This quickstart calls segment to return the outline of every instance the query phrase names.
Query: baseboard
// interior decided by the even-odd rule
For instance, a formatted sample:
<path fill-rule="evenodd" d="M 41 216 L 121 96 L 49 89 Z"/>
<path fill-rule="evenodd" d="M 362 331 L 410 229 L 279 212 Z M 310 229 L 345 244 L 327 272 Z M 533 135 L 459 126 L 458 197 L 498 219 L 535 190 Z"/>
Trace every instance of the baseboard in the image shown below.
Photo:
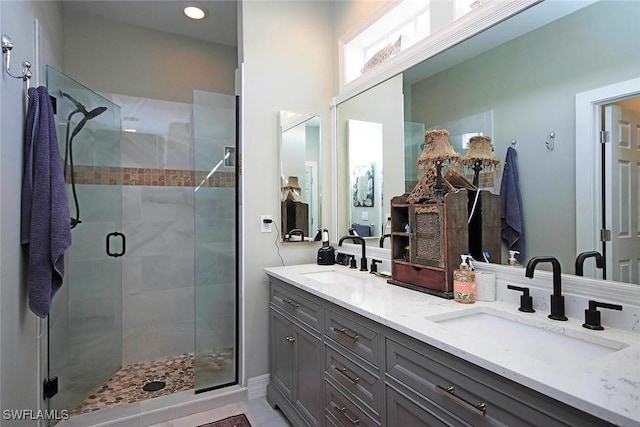
<path fill-rule="evenodd" d="M 247 397 L 250 401 L 252 399 L 266 396 L 267 392 L 267 387 L 270 381 L 270 374 L 265 374 L 260 376 L 249 378 L 247 381 Z"/>

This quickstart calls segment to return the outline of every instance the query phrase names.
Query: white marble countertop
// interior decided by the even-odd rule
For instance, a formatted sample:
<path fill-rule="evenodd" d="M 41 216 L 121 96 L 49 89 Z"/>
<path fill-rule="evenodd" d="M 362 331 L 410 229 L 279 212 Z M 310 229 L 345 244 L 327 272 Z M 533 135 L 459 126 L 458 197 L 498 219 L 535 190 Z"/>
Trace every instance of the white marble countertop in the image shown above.
<path fill-rule="evenodd" d="M 640 426 L 640 334 L 610 327 L 602 331 L 592 331 L 582 327 L 584 319 L 570 318 L 565 322 L 549 320 L 546 312 L 520 313 L 517 306 L 503 302 L 477 302 L 473 304 L 463 304 L 386 283 L 386 279 L 340 266 L 320 266 L 313 264 L 266 268 L 266 273 L 296 287 L 484 368 L 495 373 L 598 417 L 621 426 Z M 509 345 L 487 345 L 486 341 L 472 334 L 456 331 L 436 321 L 456 316 L 463 309 L 497 314 L 506 319 L 571 336 L 577 336 L 595 343 L 617 345 L 621 348 L 589 360 L 569 360 L 560 348 L 548 348 L 546 358 L 530 357 L 522 347 L 515 349 Z M 337 278 L 339 283 L 331 282 L 331 278 Z"/>

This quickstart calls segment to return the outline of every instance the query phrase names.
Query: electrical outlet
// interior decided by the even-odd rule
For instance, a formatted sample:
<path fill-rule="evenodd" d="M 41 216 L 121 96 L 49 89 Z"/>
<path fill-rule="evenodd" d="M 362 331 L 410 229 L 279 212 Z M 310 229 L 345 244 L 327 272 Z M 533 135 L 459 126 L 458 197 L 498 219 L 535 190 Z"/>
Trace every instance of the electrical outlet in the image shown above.
<path fill-rule="evenodd" d="M 261 232 L 264 233 L 271 233 L 272 231 L 272 222 L 265 222 L 265 220 L 271 221 L 272 219 L 271 215 L 261 215 L 261 222 L 260 220 L 261 228 Z"/>

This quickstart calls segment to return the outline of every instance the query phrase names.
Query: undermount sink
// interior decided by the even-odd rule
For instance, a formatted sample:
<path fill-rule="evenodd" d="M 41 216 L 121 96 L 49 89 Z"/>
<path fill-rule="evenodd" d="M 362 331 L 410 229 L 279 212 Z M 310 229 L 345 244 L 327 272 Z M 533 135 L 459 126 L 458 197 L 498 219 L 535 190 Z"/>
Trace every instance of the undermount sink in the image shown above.
<path fill-rule="evenodd" d="M 337 270 L 321 270 L 323 271 L 318 271 L 303 273 L 301 275 L 321 283 L 326 284 L 335 284 L 348 282 L 352 283 L 355 281 L 366 280 L 369 278 L 365 273 L 350 273 Z M 358 274 L 364 275 L 362 277 L 358 277 Z"/>
<path fill-rule="evenodd" d="M 489 346 L 497 349 L 503 349 L 539 360 L 552 363 L 562 362 L 571 363 L 577 361 L 587 361 L 621 350 L 626 344 L 589 333 L 566 328 L 562 325 L 553 325 L 537 319 L 520 319 L 516 316 L 509 313 L 488 309 L 483 307 L 444 315 L 426 318 L 458 333 L 465 333 L 481 340 Z"/>

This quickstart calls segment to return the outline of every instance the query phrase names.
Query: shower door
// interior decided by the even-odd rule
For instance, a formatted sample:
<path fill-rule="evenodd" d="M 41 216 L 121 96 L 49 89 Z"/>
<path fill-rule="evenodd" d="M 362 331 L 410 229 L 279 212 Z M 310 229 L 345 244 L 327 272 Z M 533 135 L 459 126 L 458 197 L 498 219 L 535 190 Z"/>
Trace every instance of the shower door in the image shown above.
<path fill-rule="evenodd" d="M 55 298 L 48 318 L 47 345 L 48 380 L 58 377 L 58 393 L 49 398 L 49 410 L 67 410 L 73 415 L 80 412 L 78 407 L 122 365 L 122 336 L 121 319 L 122 305 L 121 284 L 122 278 L 121 257 L 127 248 L 121 230 L 121 198 L 122 170 L 120 166 L 121 120 L 120 107 L 51 67 L 47 67 L 47 85 L 49 93 L 55 100 L 57 134 L 62 158 L 66 160 L 66 182 L 71 216 L 79 221 L 74 228 L 72 218 L 72 246 L 65 256 L 65 274 L 63 286 Z"/>
<path fill-rule="evenodd" d="M 238 298 L 237 243 L 238 230 L 237 142 L 237 101 L 235 96 L 194 90 L 193 125 L 195 149 L 194 228 L 195 296 L 195 353 L 194 368 L 196 393 L 238 383 Z"/>

